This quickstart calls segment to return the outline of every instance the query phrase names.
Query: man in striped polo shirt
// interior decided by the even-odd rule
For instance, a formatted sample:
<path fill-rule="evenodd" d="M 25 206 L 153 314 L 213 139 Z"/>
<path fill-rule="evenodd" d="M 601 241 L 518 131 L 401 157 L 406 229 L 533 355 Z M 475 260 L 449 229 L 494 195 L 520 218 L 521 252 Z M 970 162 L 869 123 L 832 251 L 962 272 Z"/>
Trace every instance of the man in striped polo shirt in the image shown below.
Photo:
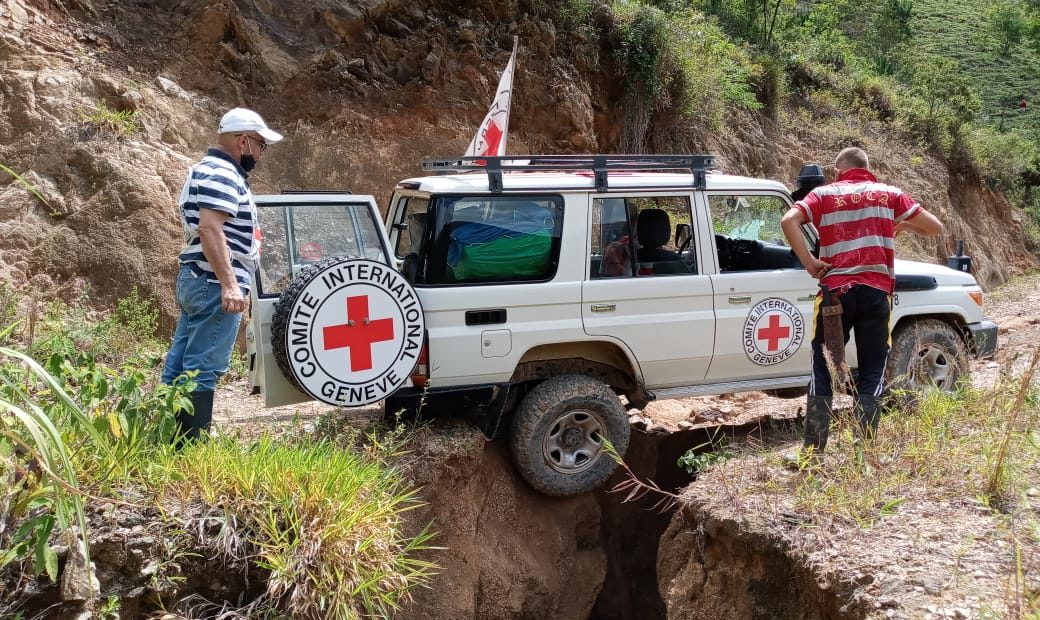
<path fill-rule="evenodd" d="M 784 215 L 781 225 L 793 250 L 810 274 L 841 301 L 845 344 L 854 329 L 857 343 L 858 369 L 856 411 L 864 437 L 872 437 L 878 426 L 880 415 L 880 397 L 884 388 L 884 374 L 889 350 L 891 301 L 895 283 L 894 264 L 895 236 L 905 229 L 927 236 L 939 235 L 943 230 L 941 222 L 898 188 L 880 183 L 870 171 L 867 154 L 861 149 L 853 147 L 841 151 L 835 161 L 836 182 L 812 190 Z M 818 297 L 814 314 L 812 374 L 807 403 L 803 453 L 819 457 L 826 447 L 832 412 L 832 378 L 824 357 L 824 340 L 821 301 Z M 819 257 L 813 256 L 807 248 L 801 227 L 809 222 L 819 231 Z"/>
<path fill-rule="evenodd" d="M 190 395 L 195 412 L 178 414 L 179 432 L 178 443 L 196 438 L 211 425 L 215 382 L 227 371 L 259 254 L 255 206 L 248 184 L 248 175 L 268 145 L 281 141 L 282 135 L 271 130 L 256 112 L 242 108 L 235 108 L 226 113 L 219 123 L 217 144 L 190 170 L 179 199 L 180 212 L 186 245 L 179 256 L 180 269 L 177 283 L 176 298 L 181 311 L 162 375 L 163 383 L 172 384 L 186 371 L 196 371 L 196 390 Z"/>

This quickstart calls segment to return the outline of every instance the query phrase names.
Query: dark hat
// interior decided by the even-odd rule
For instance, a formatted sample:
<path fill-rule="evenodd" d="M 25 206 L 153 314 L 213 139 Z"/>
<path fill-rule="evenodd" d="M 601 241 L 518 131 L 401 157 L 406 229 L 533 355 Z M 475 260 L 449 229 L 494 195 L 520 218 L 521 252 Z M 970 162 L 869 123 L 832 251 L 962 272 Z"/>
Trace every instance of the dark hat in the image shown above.
<path fill-rule="evenodd" d="M 823 167 L 816 163 L 808 163 L 803 165 L 796 180 L 799 187 L 811 186 L 813 187 L 821 185 L 825 182 L 825 177 Z"/>

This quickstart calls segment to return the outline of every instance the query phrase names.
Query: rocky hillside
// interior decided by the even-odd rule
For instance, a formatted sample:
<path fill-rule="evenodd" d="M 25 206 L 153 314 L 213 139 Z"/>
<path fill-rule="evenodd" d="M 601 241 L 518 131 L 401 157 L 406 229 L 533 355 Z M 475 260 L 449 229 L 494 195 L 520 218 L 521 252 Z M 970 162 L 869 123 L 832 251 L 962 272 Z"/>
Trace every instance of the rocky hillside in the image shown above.
<path fill-rule="evenodd" d="M 511 152 L 609 152 L 618 150 L 625 121 L 620 103 L 623 87 L 610 45 L 589 32 L 611 32 L 614 17 L 608 3 L 593 10 L 596 31 L 555 24 L 553 11 L 533 0 L 502 3 L 375 0 L 303 0 L 289 4 L 239 0 L 176 1 L 0 0 L 0 161 L 38 188 L 42 201 L 6 174 L 0 183 L 0 272 L 4 281 L 49 296 L 88 295 L 102 308 L 136 288 L 160 301 L 165 330 L 171 328 L 174 259 L 182 240 L 174 203 L 186 169 L 211 141 L 218 117 L 233 104 L 255 108 L 288 139 L 267 153 L 255 177 L 255 192 L 294 188 L 349 189 L 385 200 L 395 180 L 418 173 L 422 157 L 461 154 L 487 106 L 515 35 L 520 41 L 510 137 Z M 900 143 L 879 124 L 860 125 L 837 109 L 807 109 L 796 94 L 768 112 L 729 111 L 721 127 L 700 126 L 689 119 L 678 132 L 674 115 L 648 128 L 648 150 L 715 152 L 725 171 L 791 180 L 804 160 L 828 160 L 852 139 L 870 150 L 880 176 L 907 189 L 948 223 L 948 235 L 923 245 L 900 247 L 901 255 L 939 260 L 952 252 L 955 239 L 965 239 L 982 280 L 993 285 L 1034 260 L 1025 248 L 1020 216 L 1002 196 L 986 189 L 969 171 L 955 170 L 911 144 Z"/>

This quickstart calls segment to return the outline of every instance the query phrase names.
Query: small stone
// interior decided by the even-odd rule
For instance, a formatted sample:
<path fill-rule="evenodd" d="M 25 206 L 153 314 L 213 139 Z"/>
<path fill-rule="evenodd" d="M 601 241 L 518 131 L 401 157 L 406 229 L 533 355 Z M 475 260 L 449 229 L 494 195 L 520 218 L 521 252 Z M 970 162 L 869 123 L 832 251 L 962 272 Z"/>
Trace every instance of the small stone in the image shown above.
<path fill-rule="evenodd" d="M 162 76 L 156 76 L 156 84 L 163 93 L 167 95 L 190 101 L 191 97 L 188 93 L 175 82 Z"/>
<path fill-rule="evenodd" d="M 896 596 L 906 591 L 906 585 L 902 580 L 896 577 L 887 577 L 879 584 L 879 596 Z"/>
<path fill-rule="evenodd" d="M 157 573 L 160 566 L 160 562 L 156 559 L 154 559 L 140 569 L 140 575 L 143 577 L 149 577 Z"/>
<path fill-rule="evenodd" d="M 928 576 L 923 578 L 921 584 L 927 593 L 933 595 L 939 595 L 945 588 L 945 584 L 942 578 L 933 576 Z"/>
<path fill-rule="evenodd" d="M 884 608 L 895 608 L 900 606 L 899 600 L 894 597 L 887 597 L 881 597 L 877 599 L 877 603 L 879 607 Z"/>
<path fill-rule="evenodd" d="M 684 420 L 678 422 L 678 426 L 682 429 L 687 430 L 694 428 L 694 424 L 688 421 Z"/>

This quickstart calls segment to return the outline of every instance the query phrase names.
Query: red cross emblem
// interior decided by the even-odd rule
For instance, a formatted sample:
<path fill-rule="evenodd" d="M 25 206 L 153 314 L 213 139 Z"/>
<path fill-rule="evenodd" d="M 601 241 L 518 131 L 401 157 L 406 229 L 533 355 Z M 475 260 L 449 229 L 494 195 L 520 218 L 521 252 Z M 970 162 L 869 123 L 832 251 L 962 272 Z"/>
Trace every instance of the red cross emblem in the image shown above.
<path fill-rule="evenodd" d="M 328 350 L 349 347 L 351 372 L 372 369 L 372 346 L 375 343 L 394 339 L 393 319 L 389 318 L 369 320 L 369 299 L 367 295 L 347 297 L 347 323 L 323 327 L 324 349 Z"/>
<path fill-rule="evenodd" d="M 769 325 L 758 330 L 757 340 L 764 340 L 768 341 L 767 348 L 768 353 L 778 350 L 780 341 L 782 339 L 790 337 L 791 331 L 790 326 L 780 326 L 780 314 L 773 314 L 769 316 Z"/>

